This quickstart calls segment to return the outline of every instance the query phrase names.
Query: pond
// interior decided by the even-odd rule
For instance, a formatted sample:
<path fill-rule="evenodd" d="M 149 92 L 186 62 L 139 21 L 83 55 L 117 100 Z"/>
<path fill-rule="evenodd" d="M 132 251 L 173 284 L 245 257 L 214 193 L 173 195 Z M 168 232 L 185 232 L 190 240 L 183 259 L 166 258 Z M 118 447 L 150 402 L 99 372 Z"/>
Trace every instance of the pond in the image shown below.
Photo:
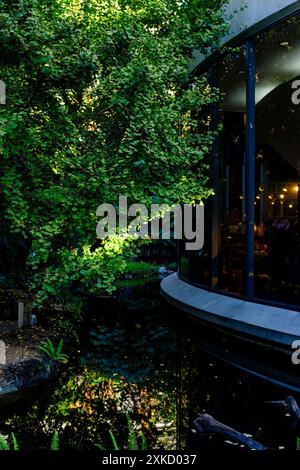
<path fill-rule="evenodd" d="M 284 388 L 265 381 L 222 361 L 222 359 L 203 351 L 201 336 L 185 317 L 179 318 L 172 311 L 161 307 L 158 283 L 153 283 L 133 288 L 124 289 L 120 298 L 91 303 L 81 336 L 76 356 L 61 372 L 56 380 L 33 391 L 31 395 L 11 405 L 0 407 L 0 433 L 9 436 L 13 432 L 17 439 L 20 449 L 49 449 L 54 430 L 58 432 L 60 449 L 95 450 L 97 444 L 109 450 L 114 448 L 113 439 L 119 448 L 128 448 L 129 426 L 126 413 L 130 414 L 140 448 L 157 449 L 218 449 L 235 445 L 216 435 L 197 436 L 193 431 L 193 422 L 198 413 L 208 413 L 221 422 L 253 437 L 258 441 L 271 448 L 297 448 L 297 430 L 293 426 L 293 422 L 283 409 L 267 402 L 284 399 L 290 392 Z M 297 393 L 293 393 L 296 400 L 300 399 Z"/>

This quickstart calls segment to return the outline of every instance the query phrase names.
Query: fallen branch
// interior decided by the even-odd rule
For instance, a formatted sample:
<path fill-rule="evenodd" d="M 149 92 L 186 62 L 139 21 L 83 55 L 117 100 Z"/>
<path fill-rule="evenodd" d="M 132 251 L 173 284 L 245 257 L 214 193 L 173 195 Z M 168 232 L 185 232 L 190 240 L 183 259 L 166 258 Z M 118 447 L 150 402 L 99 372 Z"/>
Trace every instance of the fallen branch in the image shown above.
<path fill-rule="evenodd" d="M 207 414 L 200 414 L 194 422 L 195 432 L 201 434 L 208 434 L 215 433 L 221 435 L 227 439 L 231 441 L 235 442 L 248 448 L 252 450 L 267 450 L 267 448 L 263 445 L 249 437 L 217 421 L 211 416 Z"/>

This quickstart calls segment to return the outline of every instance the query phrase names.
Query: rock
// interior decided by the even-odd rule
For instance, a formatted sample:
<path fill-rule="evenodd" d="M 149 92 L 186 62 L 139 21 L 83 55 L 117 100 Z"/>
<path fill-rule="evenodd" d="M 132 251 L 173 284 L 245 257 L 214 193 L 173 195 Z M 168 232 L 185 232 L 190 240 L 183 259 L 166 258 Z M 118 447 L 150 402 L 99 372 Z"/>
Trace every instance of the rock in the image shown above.
<path fill-rule="evenodd" d="M 166 267 L 162 266 L 163 267 L 159 267 L 159 274 L 168 274 L 169 271 L 168 270 Z"/>
<path fill-rule="evenodd" d="M 0 378 L 0 404 L 3 399 L 41 384 L 51 379 L 56 373 L 58 369 L 58 364 L 54 361 L 47 359 L 37 357 L 35 358 L 26 359 L 16 363 L 6 365 L 1 367 Z"/>

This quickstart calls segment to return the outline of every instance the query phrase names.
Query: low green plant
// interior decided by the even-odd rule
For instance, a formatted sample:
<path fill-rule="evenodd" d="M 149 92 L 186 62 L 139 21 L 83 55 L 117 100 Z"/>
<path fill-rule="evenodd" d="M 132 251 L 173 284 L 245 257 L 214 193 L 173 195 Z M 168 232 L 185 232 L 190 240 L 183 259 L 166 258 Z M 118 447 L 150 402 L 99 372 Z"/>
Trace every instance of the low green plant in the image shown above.
<path fill-rule="evenodd" d="M 11 433 L 12 444 L 13 446 L 13 450 L 18 451 L 19 449 L 18 443 L 15 435 L 13 434 L 15 433 Z"/>
<path fill-rule="evenodd" d="M 133 423 L 130 417 L 128 411 L 126 414 L 128 434 L 128 437 L 126 449 L 129 450 L 147 450 L 147 443 L 145 437 L 142 432 L 138 437 L 137 437 L 136 432 L 134 428 Z M 117 451 L 121 449 L 120 448 L 119 446 L 112 430 L 109 430 L 109 434 L 112 442 L 113 450 Z M 96 445 L 99 449 L 104 451 L 107 450 L 102 444 L 96 444 Z M 139 436 L 140 440 L 140 445 L 139 447 L 138 438 Z"/>
<path fill-rule="evenodd" d="M 67 362 L 69 358 L 67 354 L 62 353 L 63 343 L 63 339 L 60 340 L 58 345 L 56 349 L 51 339 L 47 338 L 46 339 L 38 348 L 39 351 L 43 353 L 51 359 L 60 362 L 65 363 Z"/>
<path fill-rule="evenodd" d="M 58 328 L 62 329 L 63 331 L 67 333 L 68 337 L 70 337 L 70 339 L 74 339 L 78 344 L 80 341 L 76 326 L 68 319 L 55 319 L 54 321 L 54 325 Z"/>
<path fill-rule="evenodd" d="M 125 275 L 129 275 L 133 277 L 148 276 L 152 276 L 158 273 L 158 266 L 154 264 L 140 261 L 128 261 L 126 266 Z"/>
<path fill-rule="evenodd" d="M 5 438 L 1 435 L 0 436 L 0 450 L 9 450 L 9 446 Z"/>
<path fill-rule="evenodd" d="M 6 438 L 2 435 L 0 435 L 0 451 L 3 450 L 12 450 L 16 451 L 20 450 L 19 447 L 16 437 L 13 432 L 12 434 L 11 432 L 11 440 L 12 444 L 11 448 Z M 59 450 L 59 435 L 57 430 L 55 430 L 52 439 L 51 443 L 50 450 Z"/>
<path fill-rule="evenodd" d="M 54 451 L 57 450 L 55 451 L 59 450 L 59 435 L 57 430 L 55 430 L 52 438 L 51 445 L 50 449 Z"/>

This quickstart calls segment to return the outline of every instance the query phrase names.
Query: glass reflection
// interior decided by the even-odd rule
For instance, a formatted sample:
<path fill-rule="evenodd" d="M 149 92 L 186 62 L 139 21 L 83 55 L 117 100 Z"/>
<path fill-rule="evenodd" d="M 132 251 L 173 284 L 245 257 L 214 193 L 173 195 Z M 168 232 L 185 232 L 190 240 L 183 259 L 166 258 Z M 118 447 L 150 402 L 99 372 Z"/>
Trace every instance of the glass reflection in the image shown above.
<path fill-rule="evenodd" d="M 300 75 L 300 19 L 296 16 L 279 27 L 259 36 L 256 42 L 257 69 L 256 80 L 256 191 L 255 214 L 255 296 L 290 304 L 300 304 L 300 274 L 299 270 L 300 254 L 299 205 L 300 160 L 299 156 L 300 140 L 299 130 L 300 116 L 300 107 L 292 103 L 293 83 Z"/>
<path fill-rule="evenodd" d="M 233 53 L 226 57 L 219 67 L 219 85 L 222 97 L 221 110 L 221 119 L 223 130 L 220 144 L 219 173 L 219 182 L 216 191 L 219 202 L 219 226 L 218 230 L 219 250 L 219 265 L 218 288 L 236 294 L 243 294 L 245 287 L 244 271 L 246 254 L 246 247 L 245 224 L 246 219 L 245 208 L 245 151 L 246 73 L 246 60 L 244 47 L 237 52 Z"/>
<path fill-rule="evenodd" d="M 181 278 L 187 281 L 209 288 L 211 287 L 211 241 L 212 235 L 211 212 L 211 197 L 205 202 L 204 239 L 204 245 L 202 249 L 193 251 L 187 250 L 185 248 L 187 240 L 184 239 L 183 241 L 179 243 L 179 273 Z M 204 135 L 210 130 L 212 125 L 211 118 L 211 106 L 203 105 L 194 116 L 198 123 L 200 134 L 202 130 Z M 208 74 L 202 75 L 207 81 L 207 89 L 209 93 L 211 89 L 209 83 L 209 78 Z M 207 170 L 207 175 L 203 175 L 209 177 L 209 170 Z M 194 222 L 196 214 L 194 211 Z M 196 227 L 196 223 L 194 223 L 194 230 Z"/>

